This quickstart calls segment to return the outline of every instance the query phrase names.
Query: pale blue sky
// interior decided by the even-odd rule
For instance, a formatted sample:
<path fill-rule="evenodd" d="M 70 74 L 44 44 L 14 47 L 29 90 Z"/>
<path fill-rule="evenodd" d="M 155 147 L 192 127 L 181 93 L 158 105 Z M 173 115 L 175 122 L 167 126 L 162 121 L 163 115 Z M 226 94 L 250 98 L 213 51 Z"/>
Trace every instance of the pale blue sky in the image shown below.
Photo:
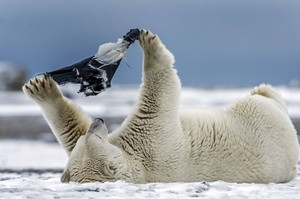
<path fill-rule="evenodd" d="M 114 42 L 131 28 L 147 28 L 156 33 L 174 54 L 176 59 L 176 67 L 184 86 L 251 86 L 264 82 L 275 84 L 286 84 L 292 79 L 300 79 L 300 0 L 221 0 L 181 0 L 154 0 L 150 1 L 136 0 L 117 1 L 113 0 L 63 0 L 25 0 L 2 0 L 0 4 L 0 61 L 16 62 L 25 66 L 29 69 L 29 76 L 72 64 L 94 54 L 97 50 L 99 45 L 110 41 Z M 138 84 L 141 79 L 141 68 L 142 54 L 137 43 L 129 48 L 126 59 L 131 68 L 123 61 L 113 80 L 114 84 Z"/>

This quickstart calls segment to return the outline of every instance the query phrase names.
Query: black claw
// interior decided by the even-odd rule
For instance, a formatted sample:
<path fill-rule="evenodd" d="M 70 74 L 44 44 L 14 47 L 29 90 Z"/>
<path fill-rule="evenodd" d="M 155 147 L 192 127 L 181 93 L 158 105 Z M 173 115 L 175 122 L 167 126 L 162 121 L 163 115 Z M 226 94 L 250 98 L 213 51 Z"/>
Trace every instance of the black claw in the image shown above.
<path fill-rule="evenodd" d="M 36 89 L 39 93 L 39 90 L 37 86 L 35 85 L 37 84 L 33 84 L 33 85 Z"/>
<path fill-rule="evenodd" d="M 39 82 L 38 78 L 35 78 L 35 80 L 38 84 Z"/>
<path fill-rule="evenodd" d="M 150 34 L 149 33 L 148 29 L 146 32 L 146 35 Z"/>
<path fill-rule="evenodd" d="M 30 91 L 32 95 L 34 94 L 32 90 L 26 85 L 25 84 L 25 88 Z"/>
<path fill-rule="evenodd" d="M 43 73 L 45 80 L 47 80 L 49 79 L 49 74 L 45 73 L 44 75 Z"/>
<path fill-rule="evenodd" d="M 32 80 L 31 79 L 29 82 L 32 86 L 33 84 Z"/>

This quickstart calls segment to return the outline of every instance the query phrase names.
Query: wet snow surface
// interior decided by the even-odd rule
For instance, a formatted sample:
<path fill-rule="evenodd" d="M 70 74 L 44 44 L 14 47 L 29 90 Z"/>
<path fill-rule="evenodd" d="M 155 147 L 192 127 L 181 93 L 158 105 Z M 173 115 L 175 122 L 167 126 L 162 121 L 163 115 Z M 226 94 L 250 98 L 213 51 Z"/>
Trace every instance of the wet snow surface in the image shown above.
<path fill-rule="evenodd" d="M 228 183 L 220 181 L 215 182 L 175 183 L 160 183 L 138 184 L 133 184 L 120 181 L 116 182 L 79 184 L 76 183 L 64 184 L 60 182 L 60 175 L 67 161 L 67 157 L 59 145 L 55 143 L 49 143 L 38 141 L 28 141 L 0 140 L 0 198 L 10 199 L 23 198 L 83 198 L 173 198 L 187 198 L 191 197 L 212 198 L 273 198 L 300 199 L 300 174 L 291 182 L 283 184 L 246 184 Z M 300 163 L 297 168 L 300 169 Z"/>

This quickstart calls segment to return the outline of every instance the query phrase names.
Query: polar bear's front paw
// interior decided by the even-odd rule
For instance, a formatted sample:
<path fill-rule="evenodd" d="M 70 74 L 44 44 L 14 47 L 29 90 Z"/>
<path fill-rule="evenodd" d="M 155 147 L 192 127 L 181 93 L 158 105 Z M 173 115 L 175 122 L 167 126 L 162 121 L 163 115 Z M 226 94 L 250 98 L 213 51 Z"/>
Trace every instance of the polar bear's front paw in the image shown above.
<path fill-rule="evenodd" d="M 172 54 L 165 46 L 161 41 L 158 36 L 153 34 L 151 31 L 147 30 L 141 30 L 139 38 L 139 41 L 140 45 L 144 52 L 144 57 L 146 62 L 150 62 L 151 64 L 150 65 L 156 64 L 161 65 L 172 65 L 174 62 L 174 58 Z"/>
<path fill-rule="evenodd" d="M 160 45 L 162 45 L 159 38 L 151 32 L 152 31 L 142 29 L 140 34 L 139 41 L 140 44 L 145 54 L 151 54 L 158 50 L 160 47 Z"/>
<path fill-rule="evenodd" d="M 55 101 L 62 98 L 62 94 L 57 86 L 57 85 L 53 79 L 47 75 L 42 75 L 44 76 L 37 77 L 32 79 L 27 83 L 22 88 L 25 94 L 33 100 L 39 103 L 54 101 Z"/>

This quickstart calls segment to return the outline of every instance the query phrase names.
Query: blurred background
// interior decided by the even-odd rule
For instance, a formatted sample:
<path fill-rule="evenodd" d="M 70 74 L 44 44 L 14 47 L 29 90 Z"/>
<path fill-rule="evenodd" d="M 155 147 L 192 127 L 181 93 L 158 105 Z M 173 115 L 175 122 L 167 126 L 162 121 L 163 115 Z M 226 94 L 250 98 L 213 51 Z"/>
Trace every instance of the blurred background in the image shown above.
<path fill-rule="evenodd" d="M 99 45 L 108 42 L 114 42 L 132 28 L 146 28 L 157 34 L 175 56 L 176 60 L 175 66 L 182 81 L 183 90 L 181 106 L 191 106 L 195 107 L 216 106 L 223 108 L 233 100 L 248 93 L 251 88 L 263 82 L 272 84 L 279 89 L 288 105 L 291 116 L 296 127 L 300 130 L 300 90 L 300 0 L 249 0 L 245 1 L 235 0 L 226 0 L 222 1 L 212 0 L 154 0 L 150 1 L 138 0 L 119 1 L 115 0 L 66 0 L 62 1 L 58 0 L 10 0 L 0 2 L 0 138 L 22 138 L 50 140 L 54 139 L 38 107 L 25 97 L 21 91 L 21 86 L 30 78 L 38 74 L 60 68 L 75 63 L 96 53 Z M 138 85 L 141 80 L 141 70 L 142 54 L 137 42 L 130 47 L 113 80 L 111 89 L 95 97 L 86 98 L 76 93 L 80 86 L 69 85 L 62 87 L 65 93 L 84 108 L 91 115 L 105 118 L 108 126 L 112 130 L 121 123 L 123 119 L 131 110 L 138 97 Z"/>

